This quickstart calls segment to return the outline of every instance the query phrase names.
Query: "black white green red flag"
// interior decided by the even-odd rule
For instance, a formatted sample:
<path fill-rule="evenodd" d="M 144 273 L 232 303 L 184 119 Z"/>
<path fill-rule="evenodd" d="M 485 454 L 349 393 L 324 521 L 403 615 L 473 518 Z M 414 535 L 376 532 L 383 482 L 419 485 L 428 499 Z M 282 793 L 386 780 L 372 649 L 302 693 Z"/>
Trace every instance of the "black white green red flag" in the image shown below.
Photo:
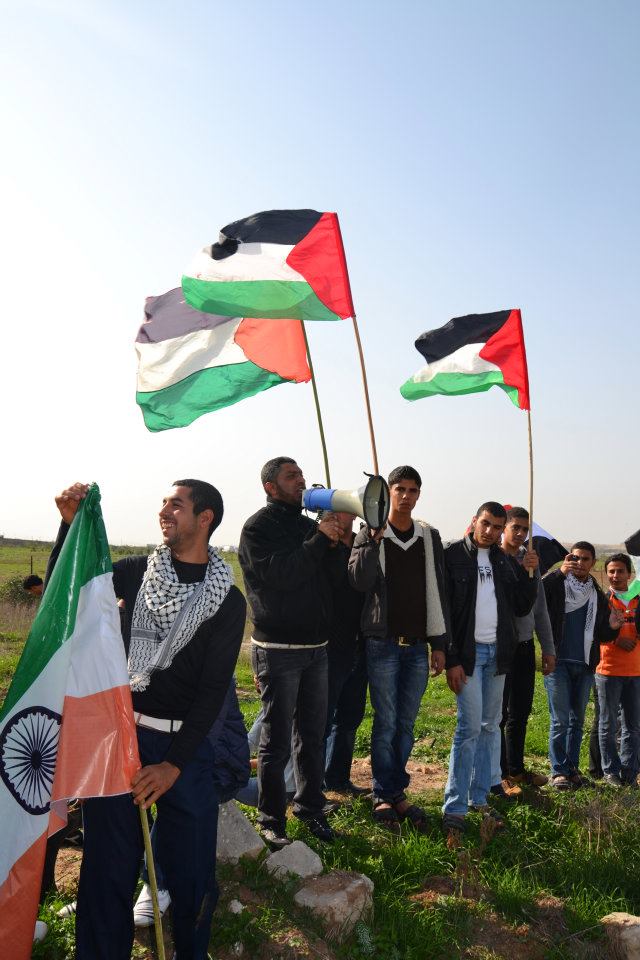
<path fill-rule="evenodd" d="M 202 415 L 226 407 L 279 384 L 308 382 L 311 378 L 301 321 L 288 319 L 270 320 L 221 316 L 196 310 L 187 303 L 179 287 L 160 296 L 148 298 L 145 305 L 145 321 L 140 328 L 136 340 L 138 367 L 136 400 L 142 411 L 146 427 L 153 432 L 186 426 Z"/>
<path fill-rule="evenodd" d="M 47 837 L 65 825 L 67 799 L 129 793 L 132 776 L 140 766 L 126 661 L 112 579 L 112 566 L 100 506 L 100 492 L 94 484 L 77 512 L 40 605 L 0 715 L 0 821 L 3 827 L 0 848 L 0 957 L 27 960 L 31 954 Z"/>
<path fill-rule="evenodd" d="M 514 309 L 484 314 L 475 314 L 454 318 L 442 327 L 422 334 L 415 342 L 415 346 L 428 363 L 401 386 L 400 392 L 408 401 L 435 395 L 462 395 L 485 391 L 496 385 L 506 392 L 514 404 L 525 411 L 530 409 L 529 387 L 526 355 L 520 310 Z"/>
<path fill-rule="evenodd" d="M 337 214 L 306 209 L 264 211 L 222 227 L 218 242 L 208 245 L 198 253 L 182 279 L 182 287 L 186 301 L 197 310 L 224 316 L 276 319 L 337 320 L 354 316 L 345 256 Z"/>

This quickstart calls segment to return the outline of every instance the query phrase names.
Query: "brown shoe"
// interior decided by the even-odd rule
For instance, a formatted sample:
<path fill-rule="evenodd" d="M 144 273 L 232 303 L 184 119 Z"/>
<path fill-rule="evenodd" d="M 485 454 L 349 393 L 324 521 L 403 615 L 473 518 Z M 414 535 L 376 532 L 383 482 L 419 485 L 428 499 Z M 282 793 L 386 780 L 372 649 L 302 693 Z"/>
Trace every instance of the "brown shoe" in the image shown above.
<path fill-rule="evenodd" d="M 522 795 L 522 788 L 515 780 L 515 778 L 511 778 L 502 779 L 502 785 L 505 795 L 509 798 L 513 799 Z"/>
<path fill-rule="evenodd" d="M 531 771 L 524 771 L 522 774 L 512 775 L 508 778 L 510 782 L 517 784 L 539 787 L 546 785 L 548 782 L 548 777 Z"/>

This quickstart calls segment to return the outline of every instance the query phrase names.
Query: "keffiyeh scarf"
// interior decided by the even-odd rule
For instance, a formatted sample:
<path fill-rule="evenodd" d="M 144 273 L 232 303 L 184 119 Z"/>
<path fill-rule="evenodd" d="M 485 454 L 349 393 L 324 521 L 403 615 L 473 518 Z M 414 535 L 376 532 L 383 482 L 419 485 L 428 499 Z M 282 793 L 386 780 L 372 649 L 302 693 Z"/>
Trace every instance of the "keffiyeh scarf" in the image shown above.
<path fill-rule="evenodd" d="M 597 600 L 596 588 L 590 575 L 586 581 L 580 581 L 571 572 L 565 577 L 565 613 L 569 614 L 583 607 L 586 602 L 588 606 L 586 617 L 584 636 L 584 655 L 585 663 L 589 664 L 591 648 L 593 641 Z"/>
<path fill-rule="evenodd" d="M 128 666 L 131 691 L 142 692 L 148 687 L 153 671 L 168 668 L 177 654 L 188 644 L 198 627 L 217 612 L 233 583 L 233 576 L 230 568 L 213 547 L 208 547 L 208 565 L 204 580 L 196 583 L 180 583 L 172 563 L 170 547 L 161 544 L 148 558 L 147 569 L 134 606 Z"/>

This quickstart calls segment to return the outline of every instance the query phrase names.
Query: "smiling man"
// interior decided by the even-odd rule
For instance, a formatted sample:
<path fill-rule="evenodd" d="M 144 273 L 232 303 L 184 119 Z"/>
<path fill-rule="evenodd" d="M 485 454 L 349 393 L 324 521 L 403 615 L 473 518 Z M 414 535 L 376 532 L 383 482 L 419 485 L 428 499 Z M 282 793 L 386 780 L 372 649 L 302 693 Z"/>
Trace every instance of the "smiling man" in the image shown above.
<path fill-rule="evenodd" d="M 625 617 L 619 609 L 610 609 L 605 595 L 591 574 L 596 558 L 595 548 L 588 541 L 577 541 L 559 569 L 547 574 L 542 580 L 553 632 L 557 658 L 555 671 L 544 678 L 551 717 L 549 740 L 549 754 L 552 773 L 552 785 L 559 790 L 582 787 L 585 782 L 579 770 L 579 759 L 586 707 L 594 681 L 594 671 L 600 659 L 600 644 L 616 640 Z"/>
<path fill-rule="evenodd" d="M 446 656 L 447 683 L 457 697 L 457 723 L 451 750 L 443 810 L 444 830 L 463 830 L 469 807 L 493 819 L 501 827 L 502 822 L 496 812 L 486 804 L 492 777 L 492 760 L 499 752 L 500 723 L 505 673 L 510 668 L 518 643 L 516 617 L 525 616 L 533 606 L 537 590 L 537 579 L 528 577 L 528 569 L 533 568 L 534 558 L 525 559 L 522 565 L 501 550 L 499 544 L 506 522 L 506 509 L 498 502 L 488 501 L 480 506 L 472 520 L 471 533 L 445 547 L 446 588 L 451 620 L 451 637 Z"/>
<path fill-rule="evenodd" d="M 419 830 L 427 829 L 426 816 L 421 808 L 410 803 L 404 792 L 411 782 L 406 767 L 414 742 L 414 725 L 429 676 L 428 643 L 431 647 L 431 666 L 434 676 L 442 673 L 447 632 L 445 612 L 443 550 L 439 532 L 423 520 L 414 520 L 412 514 L 421 493 L 421 477 L 413 467 L 406 465 L 395 468 L 389 475 L 390 507 L 388 526 L 384 531 L 362 527 L 355 540 L 349 563 L 350 582 L 356 590 L 366 593 L 361 622 L 362 633 L 366 639 L 370 695 L 374 714 L 371 745 L 371 757 L 373 780 L 374 820 L 388 829 L 398 831 L 400 821 L 407 820 Z"/>
<path fill-rule="evenodd" d="M 292 811 L 320 841 L 331 842 L 334 835 L 324 815 L 324 735 L 327 716 L 327 645 L 332 612 L 331 569 L 340 556 L 330 548 L 337 543 L 343 528 L 330 512 L 317 523 L 302 514 L 302 493 L 306 486 L 302 470 L 292 458 L 276 457 L 262 467 L 261 478 L 268 504 L 247 520 L 240 535 L 239 556 L 254 625 L 251 654 L 254 675 L 258 677 L 264 715 L 258 752 L 258 819 L 265 839 L 273 849 L 289 844 L 286 832 L 286 796 L 284 772 L 291 750 L 293 729 L 293 756 L 297 782 Z"/>
<path fill-rule="evenodd" d="M 225 699 L 239 651 L 247 607 L 226 563 L 208 542 L 223 516 L 223 501 L 217 489 L 204 481 L 188 479 L 176 481 L 163 499 L 159 514 L 162 542 L 150 556 L 129 556 L 112 564 L 115 595 L 126 603 L 122 637 L 129 655 L 129 674 L 142 768 L 132 780 L 133 802 L 130 795 L 83 801 L 84 843 L 77 904 L 76 940 L 77 960 L 130 960 L 134 931 L 132 905 L 143 849 L 140 818 L 133 801 L 144 808 L 157 804 L 155 842 L 173 906 L 173 934 L 177 960 L 205 960 L 216 899 L 215 862 L 218 804 L 213 773 L 213 748 L 207 737 Z M 55 498 L 63 520 L 47 573 L 47 580 L 81 501 L 89 487 L 77 482 Z"/>

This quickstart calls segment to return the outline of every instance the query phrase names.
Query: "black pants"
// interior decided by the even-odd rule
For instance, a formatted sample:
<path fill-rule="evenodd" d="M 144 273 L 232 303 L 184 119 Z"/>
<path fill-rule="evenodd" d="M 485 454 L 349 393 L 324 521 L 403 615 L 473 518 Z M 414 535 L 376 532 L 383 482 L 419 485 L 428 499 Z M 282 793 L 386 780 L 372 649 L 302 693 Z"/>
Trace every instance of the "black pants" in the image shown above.
<path fill-rule="evenodd" d="M 327 713 L 327 647 L 285 649 L 263 648 L 252 643 L 252 665 L 254 674 L 258 677 L 264 714 L 258 752 L 258 820 L 262 826 L 283 835 L 286 828 L 286 796 L 284 772 L 290 753 L 293 758 L 296 786 L 293 802 L 294 813 L 320 817 L 326 801 L 322 789 L 324 774 L 324 735 Z"/>
<path fill-rule="evenodd" d="M 594 708 L 594 716 L 590 732 L 589 745 L 589 774 L 594 779 L 602 779 L 603 775 L 601 755 L 599 741 L 599 717 L 600 713 L 598 696 L 597 691 L 594 686 L 593 696 Z"/>
<path fill-rule="evenodd" d="M 518 644 L 510 672 L 506 674 L 503 698 L 503 713 L 501 725 L 501 768 L 503 778 L 524 773 L 524 754 L 527 722 L 532 710 L 535 681 L 535 653 L 533 638 Z"/>
<path fill-rule="evenodd" d="M 341 648 L 334 650 L 330 644 L 328 653 L 329 661 L 328 700 L 327 725 L 325 732 L 326 753 L 325 782 L 328 789 L 341 789 L 349 782 L 356 734 L 365 713 L 367 688 L 366 647 L 363 638 L 359 638 L 352 650 Z"/>

